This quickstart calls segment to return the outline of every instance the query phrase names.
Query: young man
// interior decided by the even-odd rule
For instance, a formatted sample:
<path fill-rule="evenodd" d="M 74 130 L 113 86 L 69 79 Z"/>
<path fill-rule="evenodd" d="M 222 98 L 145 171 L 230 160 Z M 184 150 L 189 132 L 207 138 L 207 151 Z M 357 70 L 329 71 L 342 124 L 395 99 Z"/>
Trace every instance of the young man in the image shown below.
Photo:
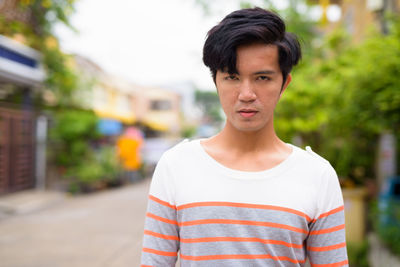
<path fill-rule="evenodd" d="M 175 266 L 178 250 L 182 266 L 304 266 L 307 256 L 313 266 L 348 266 L 345 239 L 343 201 L 336 173 L 328 162 L 311 151 L 305 151 L 279 139 L 274 130 L 273 115 L 276 104 L 291 81 L 290 70 L 301 58 L 300 46 L 295 36 L 285 31 L 285 23 L 274 13 L 258 8 L 235 11 L 226 17 L 208 33 L 203 52 L 204 64 L 210 68 L 222 106 L 227 118 L 226 123 L 221 132 L 211 138 L 184 142 L 164 153 L 157 166 L 151 184 L 142 255 L 142 266 Z"/>

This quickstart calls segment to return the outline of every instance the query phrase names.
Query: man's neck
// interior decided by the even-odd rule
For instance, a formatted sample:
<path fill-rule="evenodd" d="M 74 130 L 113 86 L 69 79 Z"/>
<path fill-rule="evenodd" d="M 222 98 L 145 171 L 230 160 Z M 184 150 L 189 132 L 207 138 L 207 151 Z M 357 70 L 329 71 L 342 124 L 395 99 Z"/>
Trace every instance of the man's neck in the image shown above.
<path fill-rule="evenodd" d="M 269 152 L 267 151 L 274 152 L 277 150 L 285 149 L 286 146 L 284 142 L 279 139 L 274 130 L 273 125 L 264 128 L 258 131 L 246 132 L 248 131 L 241 131 L 233 127 L 232 125 L 226 124 L 222 131 L 214 137 L 214 143 L 221 147 L 224 147 L 232 151 L 242 153 L 260 151 Z"/>
<path fill-rule="evenodd" d="M 269 130 L 263 129 L 263 131 L 247 132 L 240 131 L 227 124 L 221 132 L 215 136 L 201 142 L 201 144 L 207 153 L 213 158 L 221 164 L 229 168 L 245 171 L 257 171 L 269 169 L 277 165 L 287 158 L 292 151 L 291 147 L 287 145 L 277 137 L 272 126 Z"/>

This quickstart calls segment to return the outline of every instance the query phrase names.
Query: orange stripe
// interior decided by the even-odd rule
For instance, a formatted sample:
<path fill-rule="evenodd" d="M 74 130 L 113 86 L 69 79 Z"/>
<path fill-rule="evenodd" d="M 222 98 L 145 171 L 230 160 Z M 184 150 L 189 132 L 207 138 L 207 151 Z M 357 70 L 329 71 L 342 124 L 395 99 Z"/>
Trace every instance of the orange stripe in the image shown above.
<path fill-rule="evenodd" d="M 273 210 L 282 211 L 298 215 L 299 216 L 306 218 L 307 221 L 311 221 L 311 218 L 304 213 L 301 212 L 293 209 L 282 207 L 269 205 L 253 204 L 240 203 L 226 202 L 194 202 L 196 203 L 191 203 L 178 206 L 177 205 L 177 210 L 179 210 L 196 207 L 213 206 L 223 206 L 232 207 L 249 208 L 262 209 Z"/>
<path fill-rule="evenodd" d="M 317 218 L 319 219 L 323 218 L 341 211 L 344 210 L 344 206 L 340 206 L 340 207 L 334 209 L 328 212 L 322 214 Z"/>
<path fill-rule="evenodd" d="M 203 219 L 205 220 L 200 220 L 188 221 L 179 223 L 179 226 L 189 226 L 205 224 L 231 224 L 250 225 L 261 226 L 279 228 L 290 230 L 296 232 L 307 234 L 309 232 L 305 230 L 300 228 L 295 227 L 282 224 L 268 222 L 252 221 L 240 220 L 218 219 Z"/>
<path fill-rule="evenodd" d="M 150 253 L 162 256 L 169 256 L 174 257 L 172 256 L 177 256 L 177 252 L 171 252 L 161 251 L 153 249 L 147 248 L 144 247 L 142 250 L 143 252 Z"/>
<path fill-rule="evenodd" d="M 309 222 L 314 223 L 317 221 L 317 220 L 328 216 L 334 214 L 343 210 L 344 210 L 344 206 L 343 205 L 339 207 L 327 212 L 320 215 L 317 219 L 313 219 Z"/>
<path fill-rule="evenodd" d="M 167 219 L 156 215 L 148 212 L 147 214 L 146 212 L 146 216 L 150 218 L 152 218 L 159 221 L 167 223 L 172 224 L 178 225 L 177 221 Z"/>
<path fill-rule="evenodd" d="M 330 228 L 320 230 L 312 231 L 311 230 L 310 235 L 314 235 L 325 234 L 333 232 L 344 229 L 345 227 L 345 225 L 344 224 Z"/>
<path fill-rule="evenodd" d="M 170 235 L 166 235 L 154 232 L 148 230 L 144 230 L 144 234 L 146 235 L 150 235 L 156 237 L 168 240 L 175 240 L 179 241 L 179 237 Z"/>
<path fill-rule="evenodd" d="M 167 202 L 155 197 L 156 196 L 149 195 L 149 199 L 158 203 L 162 205 L 176 210 L 176 206 L 172 205 Z"/>
<path fill-rule="evenodd" d="M 180 241 L 183 243 L 192 243 L 213 242 L 257 242 L 265 244 L 283 245 L 284 246 L 292 248 L 299 248 L 299 249 L 303 248 L 303 244 L 295 244 L 282 241 L 278 240 L 273 240 L 263 239 L 251 237 L 205 237 L 203 238 L 190 238 L 184 239 L 183 237 Z"/>
<path fill-rule="evenodd" d="M 346 265 L 348 265 L 348 260 L 346 260 L 339 262 L 335 263 L 325 264 L 312 264 L 311 262 L 311 266 L 314 267 L 338 267 Z"/>
<path fill-rule="evenodd" d="M 140 265 L 140 267 L 153 267 L 155 266 L 147 265 Z"/>
<path fill-rule="evenodd" d="M 346 243 L 344 242 L 342 243 L 329 246 L 319 247 L 310 247 L 306 248 L 310 251 L 313 251 L 318 252 L 327 251 L 341 248 L 346 246 Z"/>
<path fill-rule="evenodd" d="M 304 260 L 298 260 L 283 256 L 272 256 L 268 254 L 253 255 L 251 254 L 239 254 L 217 255 L 210 255 L 196 256 L 192 256 L 180 254 L 181 259 L 186 260 L 194 261 L 215 260 L 236 259 L 271 259 L 279 261 L 289 261 L 293 263 L 303 263 L 306 261 Z"/>

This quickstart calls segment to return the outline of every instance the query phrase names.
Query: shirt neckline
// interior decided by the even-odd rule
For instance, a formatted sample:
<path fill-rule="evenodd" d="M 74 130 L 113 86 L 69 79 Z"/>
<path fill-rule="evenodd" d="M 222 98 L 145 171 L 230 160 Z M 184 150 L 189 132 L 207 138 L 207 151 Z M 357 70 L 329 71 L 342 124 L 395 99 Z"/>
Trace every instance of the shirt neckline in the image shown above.
<path fill-rule="evenodd" d="M 298 153 L 299 148 L 289 143 L 286 144 L 292 147 L 292 151 L 289 156 L 277 165 L 271 168 L 265 170 L 259 171 L 245 171 L 233 169 L 226 166 L 222 164 L 217 161 L 207 153 L 199 141 L 204 139 L 198 139 L 193 141 L 197 147 L 199 151 L 201 156 L 209 167 L 215 170 L 222 174 L 233 178 L 246 180 L 255 179 L 265 179 L 276 176 L 282 173 L 287 170 L 295 164 Z"/>

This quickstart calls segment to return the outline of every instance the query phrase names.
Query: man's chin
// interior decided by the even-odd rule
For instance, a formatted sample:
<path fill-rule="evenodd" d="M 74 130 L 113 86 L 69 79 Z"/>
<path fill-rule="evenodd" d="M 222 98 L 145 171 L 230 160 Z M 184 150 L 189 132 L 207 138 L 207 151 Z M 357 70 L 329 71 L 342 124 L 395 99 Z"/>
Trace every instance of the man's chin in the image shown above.
<path fill-rule="evenodd" d="M 265 125 L 261 126 L 262 125 L 233 125 L 236 131 L 242 132 L 245 133 L 254 133 L 262 131 L 265 127 Z"/>

